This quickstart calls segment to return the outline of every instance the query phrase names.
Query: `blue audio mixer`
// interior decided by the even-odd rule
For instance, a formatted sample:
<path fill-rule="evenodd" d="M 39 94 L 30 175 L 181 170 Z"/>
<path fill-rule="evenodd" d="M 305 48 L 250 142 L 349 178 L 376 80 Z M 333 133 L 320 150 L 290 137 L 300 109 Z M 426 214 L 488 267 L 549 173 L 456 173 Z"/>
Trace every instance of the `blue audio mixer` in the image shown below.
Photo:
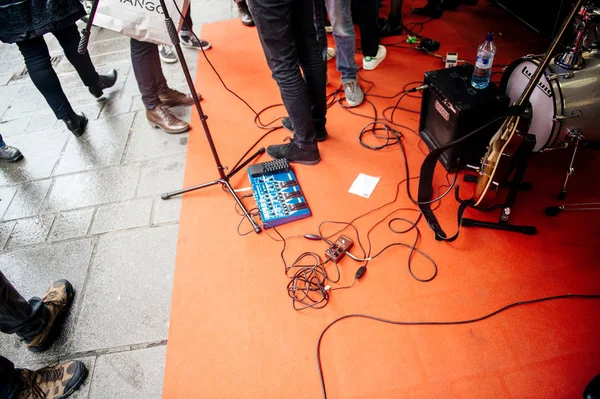
<path fill-rule="evenodd" d="M 308 217 L 311 213 L 296 178 L 294 173 L 286 160 L 282 159 L 277 159 L 273 161 L 253 165 L 248 168 L 248 174 L 253 190 L 258 209 L 265 228 L 273 227 Z"/>

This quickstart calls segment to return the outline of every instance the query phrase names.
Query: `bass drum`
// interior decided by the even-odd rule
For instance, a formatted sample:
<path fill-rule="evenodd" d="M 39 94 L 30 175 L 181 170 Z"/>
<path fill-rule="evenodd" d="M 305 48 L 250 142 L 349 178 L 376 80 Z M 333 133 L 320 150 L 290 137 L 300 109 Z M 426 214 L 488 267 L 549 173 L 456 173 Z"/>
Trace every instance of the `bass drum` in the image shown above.
<path fill-rule="evenodd" d="M 553 63 L 548 67 L 545 74 L 540 80 L 530 99 L 533 115 L 529 133 L 535 135 L 537 140 L 534 152 L 565 147 L 569 144 L 567 137 L 571 130 L 578 129 L 582 134 L 586 142 L 600 141 L 600 125 L 598 121 L 600 114 L 600 56 L 598 51 L 584 53 L 586 63 L 583 69 L 575 71 L 569 71 L 558 66 Z M 510 98 L 512 103 L 517 102 L 537 69 L 540 61 L 537 57 L 525 57 L 514 62 L 509 66 L 502 77 L 501 88 Z"/>

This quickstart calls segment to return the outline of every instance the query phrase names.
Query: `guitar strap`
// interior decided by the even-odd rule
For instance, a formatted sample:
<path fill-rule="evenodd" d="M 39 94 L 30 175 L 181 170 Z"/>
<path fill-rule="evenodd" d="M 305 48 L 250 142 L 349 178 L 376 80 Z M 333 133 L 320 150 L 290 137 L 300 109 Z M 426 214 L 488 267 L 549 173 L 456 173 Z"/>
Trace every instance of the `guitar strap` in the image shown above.
<path fill-rule="evenodd" d="M 436 240 L 450 242 L 455 241 L 458 237 L 462 219 L 465 211 L 468 207 L 473 206 L 476 202 L 473 198 L 465 200 L 460 200 L 458 196 L 458 187 L 456 188 L 457 192 L 457 199 L 460 203 L 457 214 L 458 226 L 457 231 L 453 236 L 448 237 L 440 225 L 431 207 L 430 201 L 433 195 L 433 178 L 435 167 L 441 155 L 447 150 L 471 138 L 497 121 L 506 117 L 527 115 L 527 107 L 521 107 L 513 106 L 508 108 L 503 115 L 491 121 L 459 139 L 444 146 L 431 151 L 426 157 L 421 167 L 418 194 L 418 205 L 422 213 L 430 228 L 434 231 Z"/>

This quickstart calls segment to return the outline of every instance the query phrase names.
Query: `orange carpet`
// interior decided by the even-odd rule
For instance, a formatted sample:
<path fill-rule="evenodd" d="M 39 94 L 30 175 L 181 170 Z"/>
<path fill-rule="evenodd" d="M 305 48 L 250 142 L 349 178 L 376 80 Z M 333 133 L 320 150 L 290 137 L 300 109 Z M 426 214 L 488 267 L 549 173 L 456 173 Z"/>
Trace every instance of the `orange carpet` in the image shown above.
<path fill-rule="evenodd" d="M 279 256 L 282 246 L 264 234 L 241 237 L 236 234 L 238 218 L 233 201 L 218 186 L 184 196 L 171 313 L 164 391 L 164 398 L 320 398 L 321 394 L 316 358 L 316 343 L 322 329 L 335 318 L 350 313 L 364 313 L 397 320 L 427 321 L 475 318 L 515 301 L 560 294 L 600 292 L 600 212 L 564 213 L 553 219 L 543 215 L 544 207 L 555 204 L 570 153 L 556 152 L 536 155 L 526 177 L 534 183 L 534 191 L 520 195 L 512 222 L 537 225 L 540 234 L 531 236 L 477 229 L 463 229 L 458 240 L 452 244 L 437 242 L 423 221 L 420 225 L 423 236 L 418 246 L 437 262 L 440 274 L 430 283 L 418 283 L 407 272 L 408 250 L 396 247 L 370 263 L 368 272 L 353 288 L 334 292 L 328 305 L 322 310 L 294 311 L 285 289 L 288 282 Z M 322 360 L 329 398 L 579 398 L 587 382 L 600 371 L 600 302 L 564 300 L 514 309 L 477 324 L 446 327 L 402 327 L 361 320 L 346 320 L 333 327 L 323 339 Z M 397 182 L 406 177 L 398 147 L 377 151 L 366 150 L 358 143 L 358 133 L 367 120 L 351 115 L 335 104 L 328 112 L 329 139 L 320 146 L 322 161 L 317 167 L 293 166 L 314 216 L 279 228 L 285 237 L 313 232 L 323 220 L 348 220 L 393 199 Z M 458 50 L 460 58 L 472 59 L 487 30 L 497 31 L 498 64 L 507 64 L 525 54 L 545 50 L 536 36 L 493 5 L 480 3 L 478 7 L 464 7 L 426 25 L 423 33 L 442 42 L 441 54 Z M 280 95 L 267 67 L 255 30 L 234 21 L 205 25 L 202 36 L 215 46 L 207 53 L 227 84 L 257 109 L 280 102 Z M 198 89 L 204 95 L 203 105 L 223 163 L 231 166 L 263 132 L 253 125 L 253 113 L 224 89 L 201 55 L 197 72 Z M 387 60 L 375 71 L 360 74 L 377 85 L 372 92 L 385 95 L 395 94 L 409 81 L 422 80 L 423 72 L 443 67 L 439 60 L 410 50 L 389 48 Z M 217 175 L 197 114 L 193 116 L 185 175 L 186 186 L 214 179 Z M 582 151 L 570 189 L 569 202 L 584 202 L 599 199 L 598 153 Z M 370 200 L 348 194 L 352 182 L 360 172 L 382 178 Z M 412 207 L 403 188 L 397 203 L 356 222 L 362 234 L 393 208 Z M 414 235 L 394 236 L 383 223 L 372 234 L 373 252 L 394 241 L 412 242 Z M 326 244 L 293 238 L 285 254 L 290 263 L 303 251 L 324 252 Z M 407 131 L 404 137 L 412 175 L 417 175 L 424 156 L 417 148 L 418 138 Z M 449 195 L 437 214 L 449 233 L 456 228 L 456 202 Z M 341 261 L 342 284 L 350 284 L 359 265 L 347 258 Z M 432 267 L 417 256 L 414 267 L 416 273 L 427 277 Z M 401 112 L 395 117 L 416 129 L 418 115 Z M 329 63 L 330 91 L 339 84 L 339 75 Z M 261 144 L 280 143 L 287 133 L 279 130 Z M 249 185 L 244 172 L 232 181 L 237 189 Z M 393 104 L 393 100 L 372 99 L 380 109 Z M 282 107 L 267 114 L 264 119 L 284 115 Z M 403 105 L 418 109 L 418 99 L 407 99 Z M 471 186 L 462 182 L 462 196 L 469 197 Z M 398 216 L 415 218 L 415 212 L 398 212 Z M 469 217 L 497 218 L 469 211 Z M 445 176 L 440 169 L 435 184 L 442 184 Z M 371 113 L 367 105 L 358 108 L 363 113 Z"/>

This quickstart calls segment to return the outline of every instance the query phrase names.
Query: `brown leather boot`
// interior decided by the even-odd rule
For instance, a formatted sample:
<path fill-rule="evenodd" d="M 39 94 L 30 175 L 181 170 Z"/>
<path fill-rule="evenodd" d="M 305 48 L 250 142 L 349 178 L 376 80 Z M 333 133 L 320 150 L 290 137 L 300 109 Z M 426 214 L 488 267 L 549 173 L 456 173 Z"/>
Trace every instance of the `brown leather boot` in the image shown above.
<path fill-rule="evenodd" d="M 166 90 L 159 94 L 159 98 L 162 104 L 167 107 L 183 105 L 193 105 L 194 101 L 191 94 L 185 94 L 171 88 L 167 88 Z M 201 100 L 203 96 L 199 93 L 197 93 L 198 99 Z"/>
<path fill-rule="evenodd" d="M 74 290 L 70 282 L 66 280 L 59 280 L 53 283 L 42 299 L 44 305 L 48 311 L 49 317 L 44 329 L 35 337 L 30 341 L 25 341 L 27 348 L 33 352 L 38 352 L 46 350 L 51 344 L 57 335 L 62 317 L 61 316 L 68 310 L 72 303 L 74 295 Z"/>
<path fill-rule="evenodd" d="M 84 381 L 88 373 L 87 369 L 83 363 L 79 361 L 71 361 L 56 366 L 44 368 L 36 371 L 26 370 L 21 370 L 22 391 L 18 394 L 17 399 L 36 399 L 40 398 L 51 399 L 63 399 L 68 397 L 79 388 Z"/>
<path fill-rule="evenodd" d="M 159 105 L 151 110 L 146 110 L 146 116 L 151 126 L 161 129 L 167 133 L 174 134 L 182 133 L 188 131 L 190 128 L 189 124 L 173 115 L 164 105 Z"/>

